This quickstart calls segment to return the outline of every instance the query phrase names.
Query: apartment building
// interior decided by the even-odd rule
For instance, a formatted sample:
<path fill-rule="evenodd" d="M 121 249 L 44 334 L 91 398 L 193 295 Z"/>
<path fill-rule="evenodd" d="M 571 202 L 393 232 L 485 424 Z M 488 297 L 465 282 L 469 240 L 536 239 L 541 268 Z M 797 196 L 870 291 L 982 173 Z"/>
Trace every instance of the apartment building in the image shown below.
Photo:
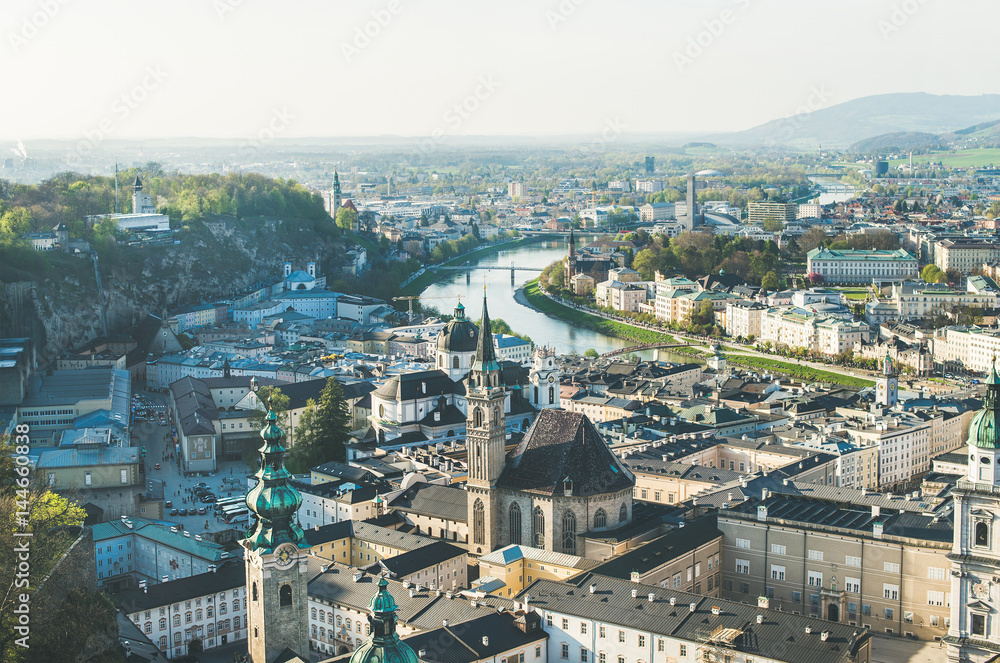
<path fill-rule="evenodd" d="M 940 366 L 947 370 L 957 370 L 970 371 L 986 374 L 990 369 L 993 357 L 1000 354 L 1000 335 L 996 331 L 972 326 L 954 326 L 936 329 L 931 344 L 932 353 L 935 365 Z"/>
<path fill-rule="evenodd" d="M 745 300 L 727 302 L 726 309 L 726 334 L 731 337 L 738 338 L 759 338 L 761 334 L 761 318 L 767 307 L 759 303 Z"/>
<path fill-rule="evenodd" d="M 805 204 L 799 204 L 797 211 L 797 219 L 810 218 L 821 218 L 823 214 L 823 206 L 816 203 L 807 203 Z"/>
<path fill-rule="evenodd" d="M 955 270 L 963 274 L 968 274 L 974 269 L 980 267 L 985 263 L 1000 260 L 1000 241 L 961 237 L 944 239 L 935 243 L 934 262 L 942 271 Z"/>
<path fill-rule="evenodd" d="M 162 583 L 152 583 L 114 596 L 114 601 L 128 617 L 159 649 L 168 660 L 192 653 L 229 645 L 247 638 L 246 571 L 242 562 L 231 562 L 194 576 Z"/>
<path fill-rule="evenodd" d="M 824 247 L 817 247 L 807 254 L 807 273 L 818 275 L 825 283 L 866 284 L 878 281 L 908 280 L 918 278 L 918 260 L 903 249 L 893 251 L 881 250 L 866 251 L 846 250 L 834 250 Z"/>
<path fill-rule="evenodd" d="M 646 303 L 648 289 L 640 283 L 624 283 L 617 281 L 604 281 L 596 285 L 595 292 L 595 300 L 598 307 L 608 307 L 618 311 L 635 312 L 639 310 L 640 306 Z"/>
<path fill-rule="evenodd" d="M 932 427 L 930 422 L 909 413 L 893 412 L 890 416 L 872 418 L 863 422 L 849 423 L 844 430 L 854 442 L 860 446 L 873 446 L 879 449 L 878 486 L 887 488 L 904 484 L 916 476 L 930 469 Z"/>
<path fill-rule="evenodd" d="M 772 202 L 757 202 L 751 201 L 748 205 L 748 223 L 751 225 L 757 225 L 762 224 L 767 218 L 773 218 L 778 220 L 785 224 L 793 223 L 797 219 L 798 209 L 798 205 L 794 203 Z"/>
<path fill-rule="evenodd" d="M 719 512 L 718 527 L 723 533 L 722 560 L 723 598 L 746 601 L 762 595 L 783 611 L 922 640 L 939 640 L 946 635 L 950 621 L 951 585 L 949 553 L 953 536 L 950 510 L 937 514 L 927 504 L 840 488 L 817 486 L 800 494 L 770 494 L 764 501 L 752 500 Z"/>
<path fill-rule="evenodd" d="M 648 203 L 640 207 L 640 220 L 645 223 L 675 218 L 675 203 Z"/>
<path fill-rule="evenodd" d="M 870 325 L 864 322 L 851 320 L 845 313 L 830 314 L 816 313 L 806 309 L 795 307 L 773 307 L 761 313 L 759 341 L 796 348 L 802 348 L 824 354 L 835 355 L 853 348 L 856 342 L 869 340 L 874 333 Z"/>

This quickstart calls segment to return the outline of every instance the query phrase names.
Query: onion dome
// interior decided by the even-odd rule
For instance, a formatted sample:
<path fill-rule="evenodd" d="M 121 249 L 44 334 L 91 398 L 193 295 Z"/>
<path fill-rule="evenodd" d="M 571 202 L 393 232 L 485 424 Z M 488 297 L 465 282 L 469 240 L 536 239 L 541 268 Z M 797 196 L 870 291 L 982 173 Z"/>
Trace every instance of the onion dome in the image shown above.
<path fill-rule="evenodd" d="M 308 547 L 303 531 L 294 521 L 295 515 L 302 502 L 302 497 L 298 490 L 288 482 L 291 477 L 283 462 L 286 449 L 281 445 L 285 435 L 277 425 L 277 417 L 273 410 L 268 411 L 265 428 L 260 432 L 264 443 L 259 450 L 261 457 L 260 469 L 254 474 L 259 481 L 247 494 L 245 501 L 249 510 L 256 515 L 256 522 L 246 539 L 249 548 L 264 553 L 272 552 L 279 544 L 290 542 L 301 548 Z"/>
<path fill-rule="evenodd" d="M 970 425 L 967 444 L 978 448 L 994 450 L 1000 448 L 997 431 L 1000 427 L 1000 377 L 997 373 L 995 359 L 989 377 L 986 381 L 986 390 L 982 408 L 974 417 Z"/>
<path fill-rule="evenodd" d="M 357 648 L 350 658 L 350 663 L 419 663 L 419 658 L 410 646 L 401 641 L 396 632 L 396 615 L 397 605 L 388 590 L 388 584 L 384 576 L 379 579 L 377 594 L 371 599 L 368 608 L 372 615 L 369 619 L 371 634 L 367 640 Z"/>
<path fill-rule="evenodd" d="M 465 307 L 460 302 L 454 310 L 454 317 L 440 332 L 437 339 L 437 349 L 442 352 L 472 352 L 476 350 L 479 337 L 479 330 L 475 323 L 468 319 L 465 314 Z"/>

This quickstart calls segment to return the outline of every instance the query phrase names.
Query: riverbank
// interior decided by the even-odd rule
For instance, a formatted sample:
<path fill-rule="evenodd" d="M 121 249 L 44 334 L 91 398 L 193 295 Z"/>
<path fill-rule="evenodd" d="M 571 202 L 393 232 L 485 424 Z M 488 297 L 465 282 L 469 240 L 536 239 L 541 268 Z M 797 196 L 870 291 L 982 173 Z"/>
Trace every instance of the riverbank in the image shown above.
<path fill-rule="evenodd" d="M 533 279 L 515 292 L 515 300 L 519 303 L 549 316 L 563 321 L 575 326 L 618 338 L 641 343 L 669 342 L 672 338 L 664 333 L 643 329 L 587 313 L 558 302 L 541 292 L 537 279 Z"/>
<path fill-rule="evenodd" d="M 545 238 L 537 236 L 529 237 L 521 237 L 511 240 L 479 247 L 465 254 L 451 258 L 438 265 L 428 266 L 425 272 L 402 288 L 403 294 L 410 296 L 419 295 L 425 289 L 437 280 L 443 275 L 435 270 L 439 266 L 455 266 L 504 250 L 514 249 L 524 245 L 534 243 Z"/>

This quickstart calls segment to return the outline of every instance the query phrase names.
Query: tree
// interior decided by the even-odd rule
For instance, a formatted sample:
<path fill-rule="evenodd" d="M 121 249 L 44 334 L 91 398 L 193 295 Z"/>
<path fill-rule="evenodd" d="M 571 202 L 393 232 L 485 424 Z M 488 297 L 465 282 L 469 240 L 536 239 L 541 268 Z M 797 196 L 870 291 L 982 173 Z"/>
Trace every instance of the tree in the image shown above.
<path fill-rule="evenodd" d="M 771 290 L 775 290 L 779 289 L 780 285 L 779 279 L 775 271 L 770 271 L 762 278 L 761 285 L 764 289 Z"/>
<path fill-rule="evenodd" d="M 588 348 L 584 353 L 584 357 L 591 358 L 596 358 L 600 356 L 597 350 L 593 348 Z"/>
<path fill-rule="evenodd" d="M 336 225 L 345 230 L 354 230 L 357 224 L 358 216 L 357 212 L 349 208 L 341 208 L 338 212 L 336 218 Z"/>
<path fill-rule="evenodd" d="M 780 220 L 772 216 L 768 216 L 763 222 L 763 227 L 766 232 L 781 232 L 784 228 L 784 223 Z"/>
<path fill-rule="evenodd" d="M 802 235 L 798 242 L 799 246 L 804 253 L 807 253 L 813 249 L 825 243 L 828 238 L 826 231 L 819 227 L 812 227 Z"/>
<path fill-rule="evenodd" d="M 654 281 L 655 273 L 659 268 L 659 256 L 651 249 L 643 249 L 637 253 L 633 261 L 633 269 L 639 272 L 643 280 L 648 281 Z"/>
<path fill-rule="evenodd" d="M 310 400 L 300 419 L 297 433 L 298 441 L 289 454 L 287 465 L 292 473 L 302 473 L 317 465 L 327 462 L 346 459 L 346 445 L 350 438 L 351 416 L 340 384 L 332 377 L 327 379 L 318 403 Z"/>

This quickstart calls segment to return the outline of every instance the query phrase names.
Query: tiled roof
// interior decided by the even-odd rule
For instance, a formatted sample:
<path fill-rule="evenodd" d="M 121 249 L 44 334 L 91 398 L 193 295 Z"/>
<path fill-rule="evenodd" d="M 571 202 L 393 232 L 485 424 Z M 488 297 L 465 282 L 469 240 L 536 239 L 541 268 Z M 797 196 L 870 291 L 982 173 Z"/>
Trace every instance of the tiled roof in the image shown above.
<path fill-rule="evenodd" d="M 391 509 L 459 522 L 468 522 L 468 494 L 463 489 L 442 485 L 421 483 L 410 487 L 394 498 L 388 505 Z"/>
<path fill-rule="evenodd" d="M 208 572 L 162 583 L 150 583 L 145 592 L 141 589 L 130 590 L 113 596 L 115 603 L 124 611 L 129 614 L 152 609 L 200 596 L 205 596 L 246 586 L 246 570 L 244 564 L 237 560 L 223 564 L 214 572 Z"/>
<path fill-rule="evenodd" d="M 543 409 L 518 446 L 510 455 L 498 484 L 508 488 L 552 495 L 562 492 L 564 479 L 572 480 L 573 495 L 581 496 L 620 491 L 634 487 L 634 479 L 621 462 L 609 449 L 597 430 L 587 417 L 580 413 L 549 409 Z"/>
<path fill-rule="evenodd" d="M 403 578 L 417 572 L 467 554 L 465 550 L 445 541 L 438 541 L 427 545 L 398 555 L 380 560 L 379 565 L 386 569 L 392 578 Z"/>

